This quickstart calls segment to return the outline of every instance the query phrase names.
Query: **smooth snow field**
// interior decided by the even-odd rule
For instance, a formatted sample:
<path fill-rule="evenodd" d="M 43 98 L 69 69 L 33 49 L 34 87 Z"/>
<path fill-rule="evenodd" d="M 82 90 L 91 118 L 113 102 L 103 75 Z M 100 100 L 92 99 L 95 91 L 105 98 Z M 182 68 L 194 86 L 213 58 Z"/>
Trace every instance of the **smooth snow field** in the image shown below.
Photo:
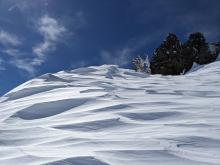
<path fill-rule="evenodd" d="M 220 165 L 220 61 L 218 61 L 193 70 L 185 75 L 179 76 L 173 76 L 149 75 L 126 69 L 122 69 L 112 65 L 106 65 L 95 67 L 82 68 L 70 71 L 63 71 L 53 74 L 47 74 L 34 79 L 19 86 L 0 98 L 0 165 L 37 165 L 41 164 L 56 165 Z"/>

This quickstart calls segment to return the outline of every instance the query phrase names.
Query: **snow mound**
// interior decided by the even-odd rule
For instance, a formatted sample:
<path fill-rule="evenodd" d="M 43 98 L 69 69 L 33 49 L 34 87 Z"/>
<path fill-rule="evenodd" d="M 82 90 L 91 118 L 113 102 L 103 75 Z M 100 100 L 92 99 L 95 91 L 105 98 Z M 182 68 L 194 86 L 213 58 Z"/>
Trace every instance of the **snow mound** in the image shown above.
<path fill-rule="evenodd" d="M 113 65 L 96 66 L 76 69 L 71 71 L 63 71 L 52 74 L 46 74 L 29 81 L 17 87 L 0 98 L 0 164 L 7 165 L 36 165 L 41 164 L 56 165 L 60 164 L 83 165 L 123 165 L 127 164 L 136 165 L 156 165 L 160 164 L 167 165 L 191 165 L 217 165 L 220 161 L 220 78 L 220 60 L 204 66 L 195 67 L 185 75 L 175 76 L 147 75 Z"/>

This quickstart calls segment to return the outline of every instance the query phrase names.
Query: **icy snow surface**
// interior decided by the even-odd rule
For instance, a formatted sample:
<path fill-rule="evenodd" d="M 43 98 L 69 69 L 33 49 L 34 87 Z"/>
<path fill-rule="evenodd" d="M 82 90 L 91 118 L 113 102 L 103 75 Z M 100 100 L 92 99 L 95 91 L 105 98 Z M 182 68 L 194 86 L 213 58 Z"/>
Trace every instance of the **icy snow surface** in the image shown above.
<path fill-rule="evenodd" d="M 57 165 L 61 164 L 76 165 L 187 165 L 215 165 L 220 164 L 220 62 L 215 62 L 197 69 L 185 75 L 179 76 L 165 76 L 157 75 L 149 76 L 129 70 L 107 65 L 95 67 L 82 68 L 70 71 L 63 71 L 53 74 L 47 74 L 34 79 L 16 88 L 0 98 L 0 165 L 35 165 L 42 164 Z"/>

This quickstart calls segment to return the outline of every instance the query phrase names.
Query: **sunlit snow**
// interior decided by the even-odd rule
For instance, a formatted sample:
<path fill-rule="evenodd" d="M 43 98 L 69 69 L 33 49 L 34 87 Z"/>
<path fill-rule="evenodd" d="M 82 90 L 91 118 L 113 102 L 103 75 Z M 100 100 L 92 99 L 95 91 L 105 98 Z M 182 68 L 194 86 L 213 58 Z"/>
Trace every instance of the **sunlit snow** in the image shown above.
<path fill-rule="evenodd" d="M 220 61 L 195 69 L 186 75 L 174 76 L 148 75 L 110 65 L 95 67 L 82 68 L 70 71 L 63 71 L 53 74 L 47 74 L 34 79 L 14 89 L 0 98 L 0 165 L 28 165 L 49 164 L 54 165 L 61 164 L 84 165 L 160 165 L 215 165 L 220 164 Z"/>

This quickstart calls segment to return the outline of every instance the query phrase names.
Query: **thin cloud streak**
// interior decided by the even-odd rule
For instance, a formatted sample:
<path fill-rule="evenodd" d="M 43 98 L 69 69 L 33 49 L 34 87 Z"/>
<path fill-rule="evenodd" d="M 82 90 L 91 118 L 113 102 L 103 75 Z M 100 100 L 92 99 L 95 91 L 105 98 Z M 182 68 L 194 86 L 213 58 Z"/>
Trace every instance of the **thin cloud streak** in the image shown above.
<path fill-rule="evenodd" d="M 16 46 L 21 45 L 21 42 L 16 35 L 10 33 L 3 30 L 0 30 L 0 43 L 5 46 Z"/>
<path fill-rule="evenodd" d="M 1 57 L 0 59 L 0 71 L 6 70 L 5 69 L 5 67 L 3 65 L 4 61 Z"/>
<path fill-rule="evenodd" d="M 64 35 L 67 31 L 67 30 L 63 25 L 59 24 L 57 20 L 54 18 L 47 16 L 49 15 L 43 15 L 39 20 L 37 26 L 36 24 L 37 33 L 41 35 L 43 38 L 42 42 L 39 43 L 32 47 L 32 52 L 25 52 L 21 50 L 21 46 L 22 46 L 21 42 L 15 34 L 12 34 L 3 30 L 0 31 L 0 44 L 4 46 L 2 51 L 3 53 L 8 55 L 9 61 L 8 59 L 8 63 L 22 70 L 27 71 L 30 75 L 34 75 L 36 71 L 36 67 L 41 65 L 46 61 L 47 57 L 48 54 L 56 50 L 56 48 L 57 44 L 63 40 Z M 6 69 L 2 67 L 3 59 L 1 59 L 0 64 L 0 70 Z"/>
<path fill-rule="evenodd" d="M 43 41 L 37 45 L 33 47 L 33 53 L 37 55 L 42 61 L 42 63 L 45 59 L 46 54 L 55 50 L 56 49 L 56 45 L 62 38 L 65 32 L 67 32 L 66 28 L 63 25 L 59 24 L 57 20 L 47 15 L 45 15 L 39 20 L 38 25 L 38 31 L 43 37 Z"/>
<path fill-rule="evenodd" d="M 103 63 L 108 64 L 112 64 L 122 66 L 124 66 L 130 63 L 130 57 L 133 51 L 131 50 L 133 49 L 127 48 L 122 48 L 124 49 L 117 50 L 112 52 L 108 51 L 105 50 L 101 51 L 101 61 L 102 59 Z"/>

